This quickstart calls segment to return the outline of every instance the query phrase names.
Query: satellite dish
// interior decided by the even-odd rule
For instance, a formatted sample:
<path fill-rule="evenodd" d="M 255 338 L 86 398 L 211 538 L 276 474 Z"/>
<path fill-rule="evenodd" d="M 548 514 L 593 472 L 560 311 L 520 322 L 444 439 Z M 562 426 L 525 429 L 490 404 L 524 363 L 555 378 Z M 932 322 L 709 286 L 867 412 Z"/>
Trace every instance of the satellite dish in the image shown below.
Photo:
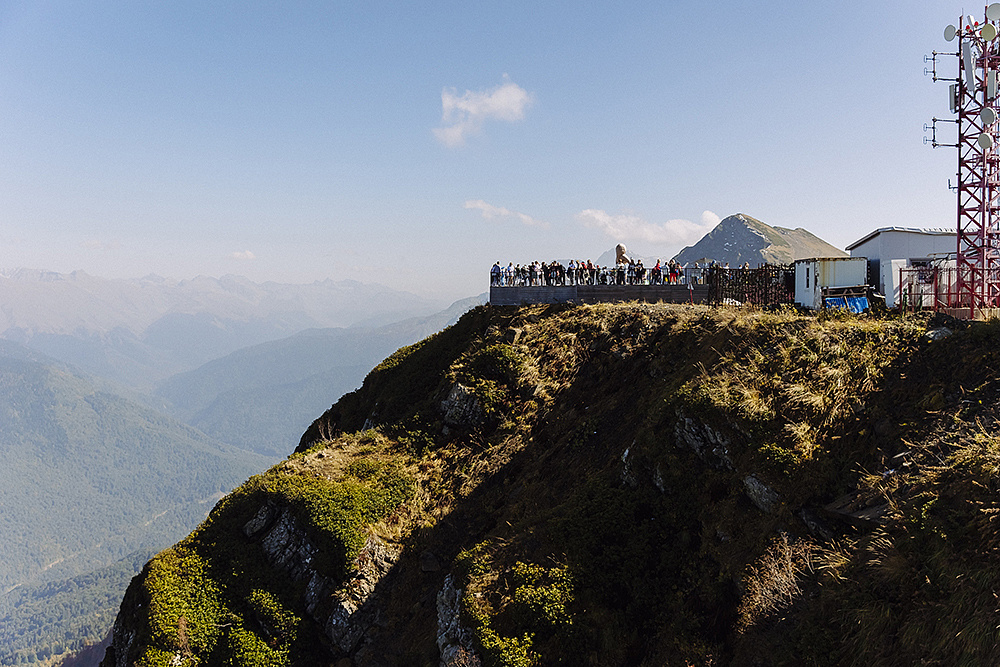
<path fill-rule="evenodd" d="M 956 36 L 957 32 L 957 28 L 953 25 L 948 24 L 944 31 L 944 36 L 945 40 L 949 42 L 953 41 Z"/>
<path fill-rule="evenodd" d="M 1000 20 L 1000 3 L 993 3 L 988 6 L 986 10 L 986 15 L 987 19 L 992 20 Z"/>
<path fill-rule="evenodd" d="M 987 42 L 991 41 L 997 37 L 997 31 L 996 27 L 989 23 L 988 23 L 983 26 L 980 34 L 983 40 Z"/>
<path fill-rule="evenodd" d="M 997 112 L 993 108 L 989 107 L 984 107 L 980 113 L 981 120 L 985 126 L 989 126 L 995 123 L 997 119 Z"/>
<path fill-rule="evenodd" d="M 977 140 L 978 145 L 984 150 L 989 150 L 993 145 L 993 139 L 989 133 L 984 132 L 980 134 Z"/>

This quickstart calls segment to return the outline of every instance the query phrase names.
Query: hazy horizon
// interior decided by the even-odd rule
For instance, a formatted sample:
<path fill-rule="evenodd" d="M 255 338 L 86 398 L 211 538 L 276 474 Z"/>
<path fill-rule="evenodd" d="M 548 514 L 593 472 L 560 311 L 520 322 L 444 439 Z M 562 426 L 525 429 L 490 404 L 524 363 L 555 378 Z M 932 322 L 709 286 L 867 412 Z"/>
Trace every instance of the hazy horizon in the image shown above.
<path fill-rule="evenodd" d="M 242 275 L 253 281 L 304 284 L 327 279 L 377 283 L 445 301 L 483 290 L 492 262 L 595 257 L 621 241 L 638 255 L 674 255 L 728 215 L 743 212 L 773 226 L 805 229 L 841 248 L 880 226 L 953 227 L 956 201 L 947 187 L 956 156 L 924 146 L 922 126 L 934 115 L 947 116 L 947 87 L 924 76 L 923 54 L 948 47 L 941 33 L 963 7 L 921 2 L 747 5 L 733 2 L 544 3 L 368 3 L 356 6 L 309 1 L 277 6 L 230 2 L 141 5 L 15 0 L 0 7 L 0 265 L 123 278 L 156 274 L 173 277 Z M 953 63 L 944 57 L 938 73 L 949 77 Z"/>

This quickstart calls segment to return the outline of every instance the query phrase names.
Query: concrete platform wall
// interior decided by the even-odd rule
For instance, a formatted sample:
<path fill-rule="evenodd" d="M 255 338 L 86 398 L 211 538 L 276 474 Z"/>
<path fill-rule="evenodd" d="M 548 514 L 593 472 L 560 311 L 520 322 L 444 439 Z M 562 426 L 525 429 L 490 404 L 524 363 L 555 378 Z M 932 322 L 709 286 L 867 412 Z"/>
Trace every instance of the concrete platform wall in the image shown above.
<path fill-rule="evenodd" d="M 692 291 L 685 285 L 598 285 L 594 286 L 582 285 L 581 286 L 531 287 L 490 287 L 490 304 L 495 305 L 522 305 L 564 303 L 571 301 L 575 303 L 590 303 L 640 301 L 644 302 L 691 303 L 692 299 L 697 304 L 707 303 L 708 289 L 707 285 L 696 285 Z"/>

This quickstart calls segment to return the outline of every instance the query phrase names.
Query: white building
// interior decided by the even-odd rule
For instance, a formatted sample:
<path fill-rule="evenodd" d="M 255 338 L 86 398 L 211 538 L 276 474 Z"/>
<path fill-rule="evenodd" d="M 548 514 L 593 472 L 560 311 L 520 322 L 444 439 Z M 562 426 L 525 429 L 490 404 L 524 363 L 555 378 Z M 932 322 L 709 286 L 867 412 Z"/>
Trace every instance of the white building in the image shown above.
<path fill-rule="evenodd" d="M 901 298 L 900 268 L 921 268 L 953 265 L 957 247 L 957 233 L 955 229 L 924 229 L 893 227 L 883 227 L 875 230 L 846 248 L 853 257 L 867 257 L 871 282 L 878 292 L 885 295 L 887 307 L 893 308 Z"/>
<path fill-rule="evenodd" d="M 864 294 L 863 287 L 867 285 L 868 262 L 862 257 L 835 257 L 831 258 L 814 258 L 795 260 L 795 302 L 804 307 L 817 310 L 824 307 L 824 291 L 834 290 L 847 291 L 847 288 L 862 288 L 859 293 Z"/>

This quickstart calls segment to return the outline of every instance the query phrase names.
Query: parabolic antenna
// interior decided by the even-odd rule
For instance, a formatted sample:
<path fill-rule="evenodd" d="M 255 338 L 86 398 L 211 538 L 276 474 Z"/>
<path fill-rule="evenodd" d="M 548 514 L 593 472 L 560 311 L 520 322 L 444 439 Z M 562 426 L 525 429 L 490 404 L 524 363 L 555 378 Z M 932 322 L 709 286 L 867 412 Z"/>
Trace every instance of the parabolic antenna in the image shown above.
<path fill-rule="evenodd" d="M 980 116 L 984 126 L 989 126 L 995 123 L 997 119 L 997 112 L 993 108 L 989 107 L 984 107 L 980 113 Z"/>
<path fill-rule="evenodd" d="M 991 41 L 996 38 L 997 34 L 997 30 L 995 26 L 987 22 L 983 27 L 980 34 L 983 40 L 987 42 Z"/>
<path fill-rule="evenodd" d="M 989 150 L 993 145 L 993 140 L 989 133 L 984 132 L 980 134 L 977 140 L 978 145 L 984 150 Z"/>
<path fill-rule="evenodd" d="M 986 10 L 986 15 L 987 19 L 992 20 L 1000 20 L 1000 3 L 993 3 L 988 6 Z"/>
<path fill-rule="evenodd" d="M 956 36 L 957 32 L 957 28 L 953 25 L 949 25 L 944 29 L 944 34 L 945 40 L 949 42 L 953 41 Z"/>

